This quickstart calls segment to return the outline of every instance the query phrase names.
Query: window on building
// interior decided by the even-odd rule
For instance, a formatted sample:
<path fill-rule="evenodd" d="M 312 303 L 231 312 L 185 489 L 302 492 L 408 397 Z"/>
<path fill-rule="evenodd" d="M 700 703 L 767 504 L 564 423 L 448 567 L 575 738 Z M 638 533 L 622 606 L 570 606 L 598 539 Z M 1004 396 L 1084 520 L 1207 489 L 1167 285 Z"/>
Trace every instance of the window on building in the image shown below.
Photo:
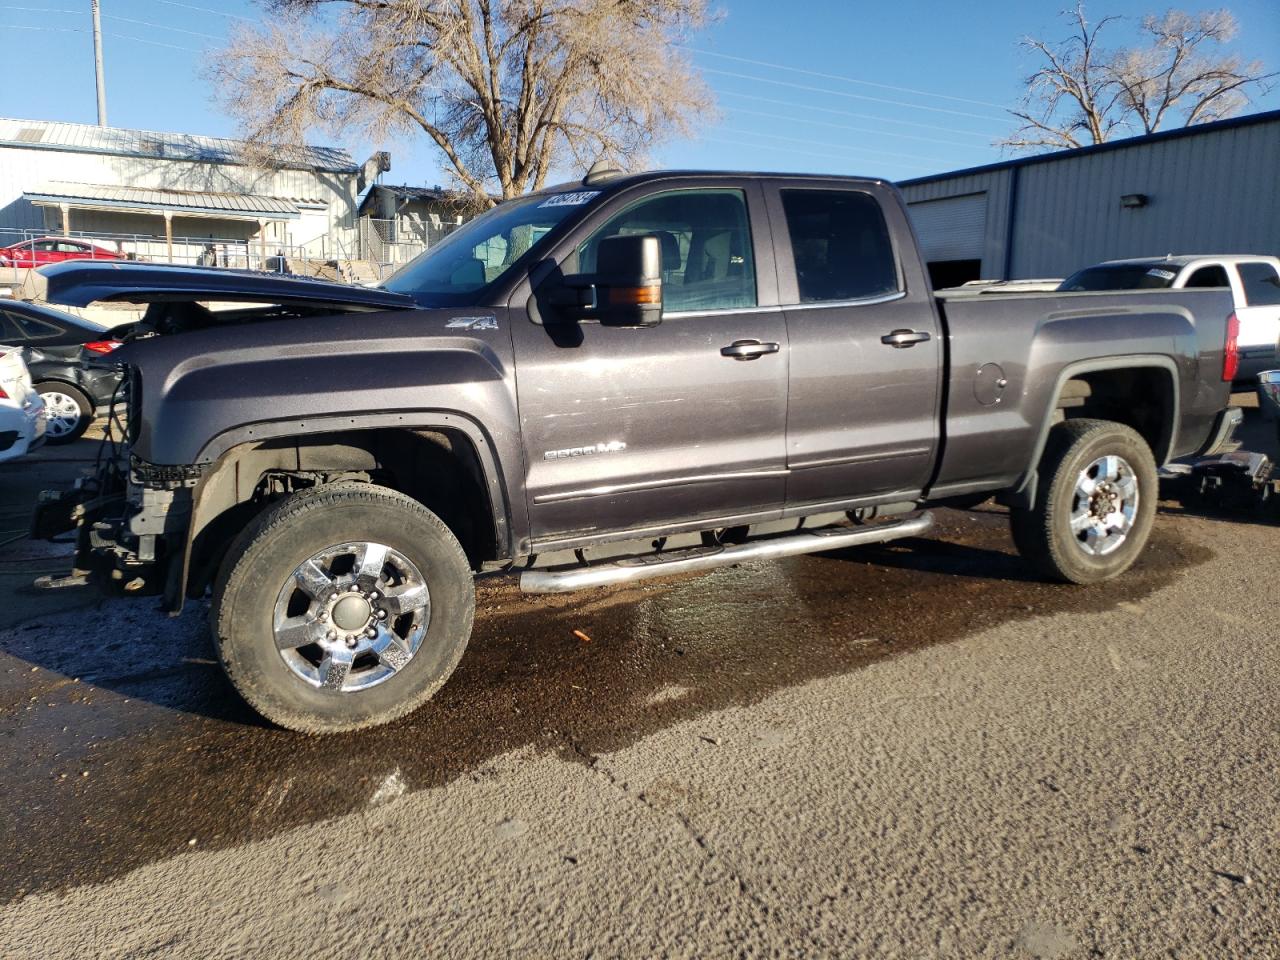
<path fill-rule="evenodd" d="M 1239 263 L 1239 272 L 1244 289 L 1246 304 L 1250 306 L 1280 305 L 1280 277 L 1273 265 L 1263 262 Z"/>
<path fill-rule="evenodd" d="M 878 202 L 869 194 L 853 191 L 807 190 L 782 190 L 782 199 L 795 263 L 799 300 L 805 302 L 855 300 L 885 295 L 899 290 L 898 271 L 887 226 Z"/>
<path fill-rule="evenodd" d="M 737 309 L 754 306 L 757 300 L 753 253 L 745 196 L 740 190 L 679 190 L 648 197 L 613 217 L 578 248 L 579 271 L 593 273 L 599 244 L 605 238 L 628 235 L 655 235 L 661 244 L 664 309 L 669 312 Z"/>
<path fill-rule="evenodd" d="M 1188 279 L 1184 287 L 1189 288 L 1229 288 L 1230 284 L 1228 275 L 1224 267 L 1216 265 L 1203 267 L 1195 271 Z"/>

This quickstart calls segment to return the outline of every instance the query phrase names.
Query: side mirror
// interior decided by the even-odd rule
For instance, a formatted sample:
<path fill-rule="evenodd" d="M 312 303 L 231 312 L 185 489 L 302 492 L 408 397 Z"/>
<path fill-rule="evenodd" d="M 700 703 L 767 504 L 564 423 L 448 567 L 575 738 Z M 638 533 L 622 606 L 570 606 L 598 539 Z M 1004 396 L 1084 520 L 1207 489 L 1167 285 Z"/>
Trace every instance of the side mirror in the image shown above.
<path fill-rule="evenodd" d="M 661 247 L 656 235 L 609 237 L 598 243 L 596 273 L 568 275 L 561 279 L 561 289 L 555 291 L 551 302 L 568 319 L 595 319 L 608 326 L 649 327 L 661 323 L 662 311 Z"/>

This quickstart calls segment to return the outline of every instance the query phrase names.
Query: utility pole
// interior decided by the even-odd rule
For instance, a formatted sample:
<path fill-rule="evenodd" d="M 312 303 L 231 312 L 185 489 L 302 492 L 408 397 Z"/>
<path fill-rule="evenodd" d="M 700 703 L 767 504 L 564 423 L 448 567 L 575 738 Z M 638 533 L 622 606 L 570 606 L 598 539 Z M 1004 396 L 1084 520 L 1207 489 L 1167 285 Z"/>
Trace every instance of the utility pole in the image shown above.
<path fill-rule="evenodd" d="M 106 103 L 103 62 L 100 14 L 99 0 L 91 0 L 92 19 L 96 77 L 97 107 L 98 126 L 107 126 Z"/>

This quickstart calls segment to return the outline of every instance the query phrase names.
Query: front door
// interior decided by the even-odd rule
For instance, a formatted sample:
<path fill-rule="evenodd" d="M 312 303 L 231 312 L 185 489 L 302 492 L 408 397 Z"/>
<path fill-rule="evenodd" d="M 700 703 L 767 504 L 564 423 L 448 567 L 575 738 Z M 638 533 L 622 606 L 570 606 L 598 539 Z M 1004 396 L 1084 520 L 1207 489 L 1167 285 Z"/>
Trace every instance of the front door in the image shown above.
<path fill-rule="evenodd" d="M 658 327 L 619 328 L 588 321 L 573 325 L 513 321 L 519 405 L 525 451 L 531 534 L 537 546 L 606 537 L 624 531 L 713 525 L 717 519 L 779 512 L 785 494 L 786 328 L 774 301 L 773 266 L 761 195 L 752 183 L 736 188 L 708 187 L 625 194 L 597 213 L 557 257 L 564 273 L 592 272 L 598 241 L 619 234 L 657 235 L 662 249 L 664 316 Z"/>
<path fill-rule="evenodd" d="M 792 188 L 780 183 L 768 196 L 776 231 L 786 233 L 778 245 L 779 282 L 791 344 L 789 409 L 787 425 L 788 509 L 843 503 L 858 499 L 914 499 L 926 486 L 936 457 L 939 437 L 939 394 L 943 344 L 929 286 L 910 246 L 902 258 L 892 238 L 912 236 L 903 211 L 890 192 L 874 193 L 845 186 Z M 909 274 L 903 264 L 916 265 Z"/>

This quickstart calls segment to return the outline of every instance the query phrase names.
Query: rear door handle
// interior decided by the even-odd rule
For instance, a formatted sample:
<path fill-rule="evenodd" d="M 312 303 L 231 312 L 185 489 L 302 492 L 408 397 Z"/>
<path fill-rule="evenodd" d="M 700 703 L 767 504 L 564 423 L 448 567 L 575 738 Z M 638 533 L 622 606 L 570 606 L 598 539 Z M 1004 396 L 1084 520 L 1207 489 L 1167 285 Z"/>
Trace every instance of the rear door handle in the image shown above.
<path fill-rule="evenodd" d="M 720 352 L 722 356 L 741 361 L 754 360 L 766 354 L 771 354 L 779 352 L 780 344 L 776 342 L 764 342 L 753 340 L 739 340 L 727 346 L 721 348 Z"/>
<path fill-rule="evenodd" d="M 900 349 L 910 347 L 918 343 L 930 340 L 930 333 L 906 329 L 899 329 L 881 337 L 881 343 Z"/>

